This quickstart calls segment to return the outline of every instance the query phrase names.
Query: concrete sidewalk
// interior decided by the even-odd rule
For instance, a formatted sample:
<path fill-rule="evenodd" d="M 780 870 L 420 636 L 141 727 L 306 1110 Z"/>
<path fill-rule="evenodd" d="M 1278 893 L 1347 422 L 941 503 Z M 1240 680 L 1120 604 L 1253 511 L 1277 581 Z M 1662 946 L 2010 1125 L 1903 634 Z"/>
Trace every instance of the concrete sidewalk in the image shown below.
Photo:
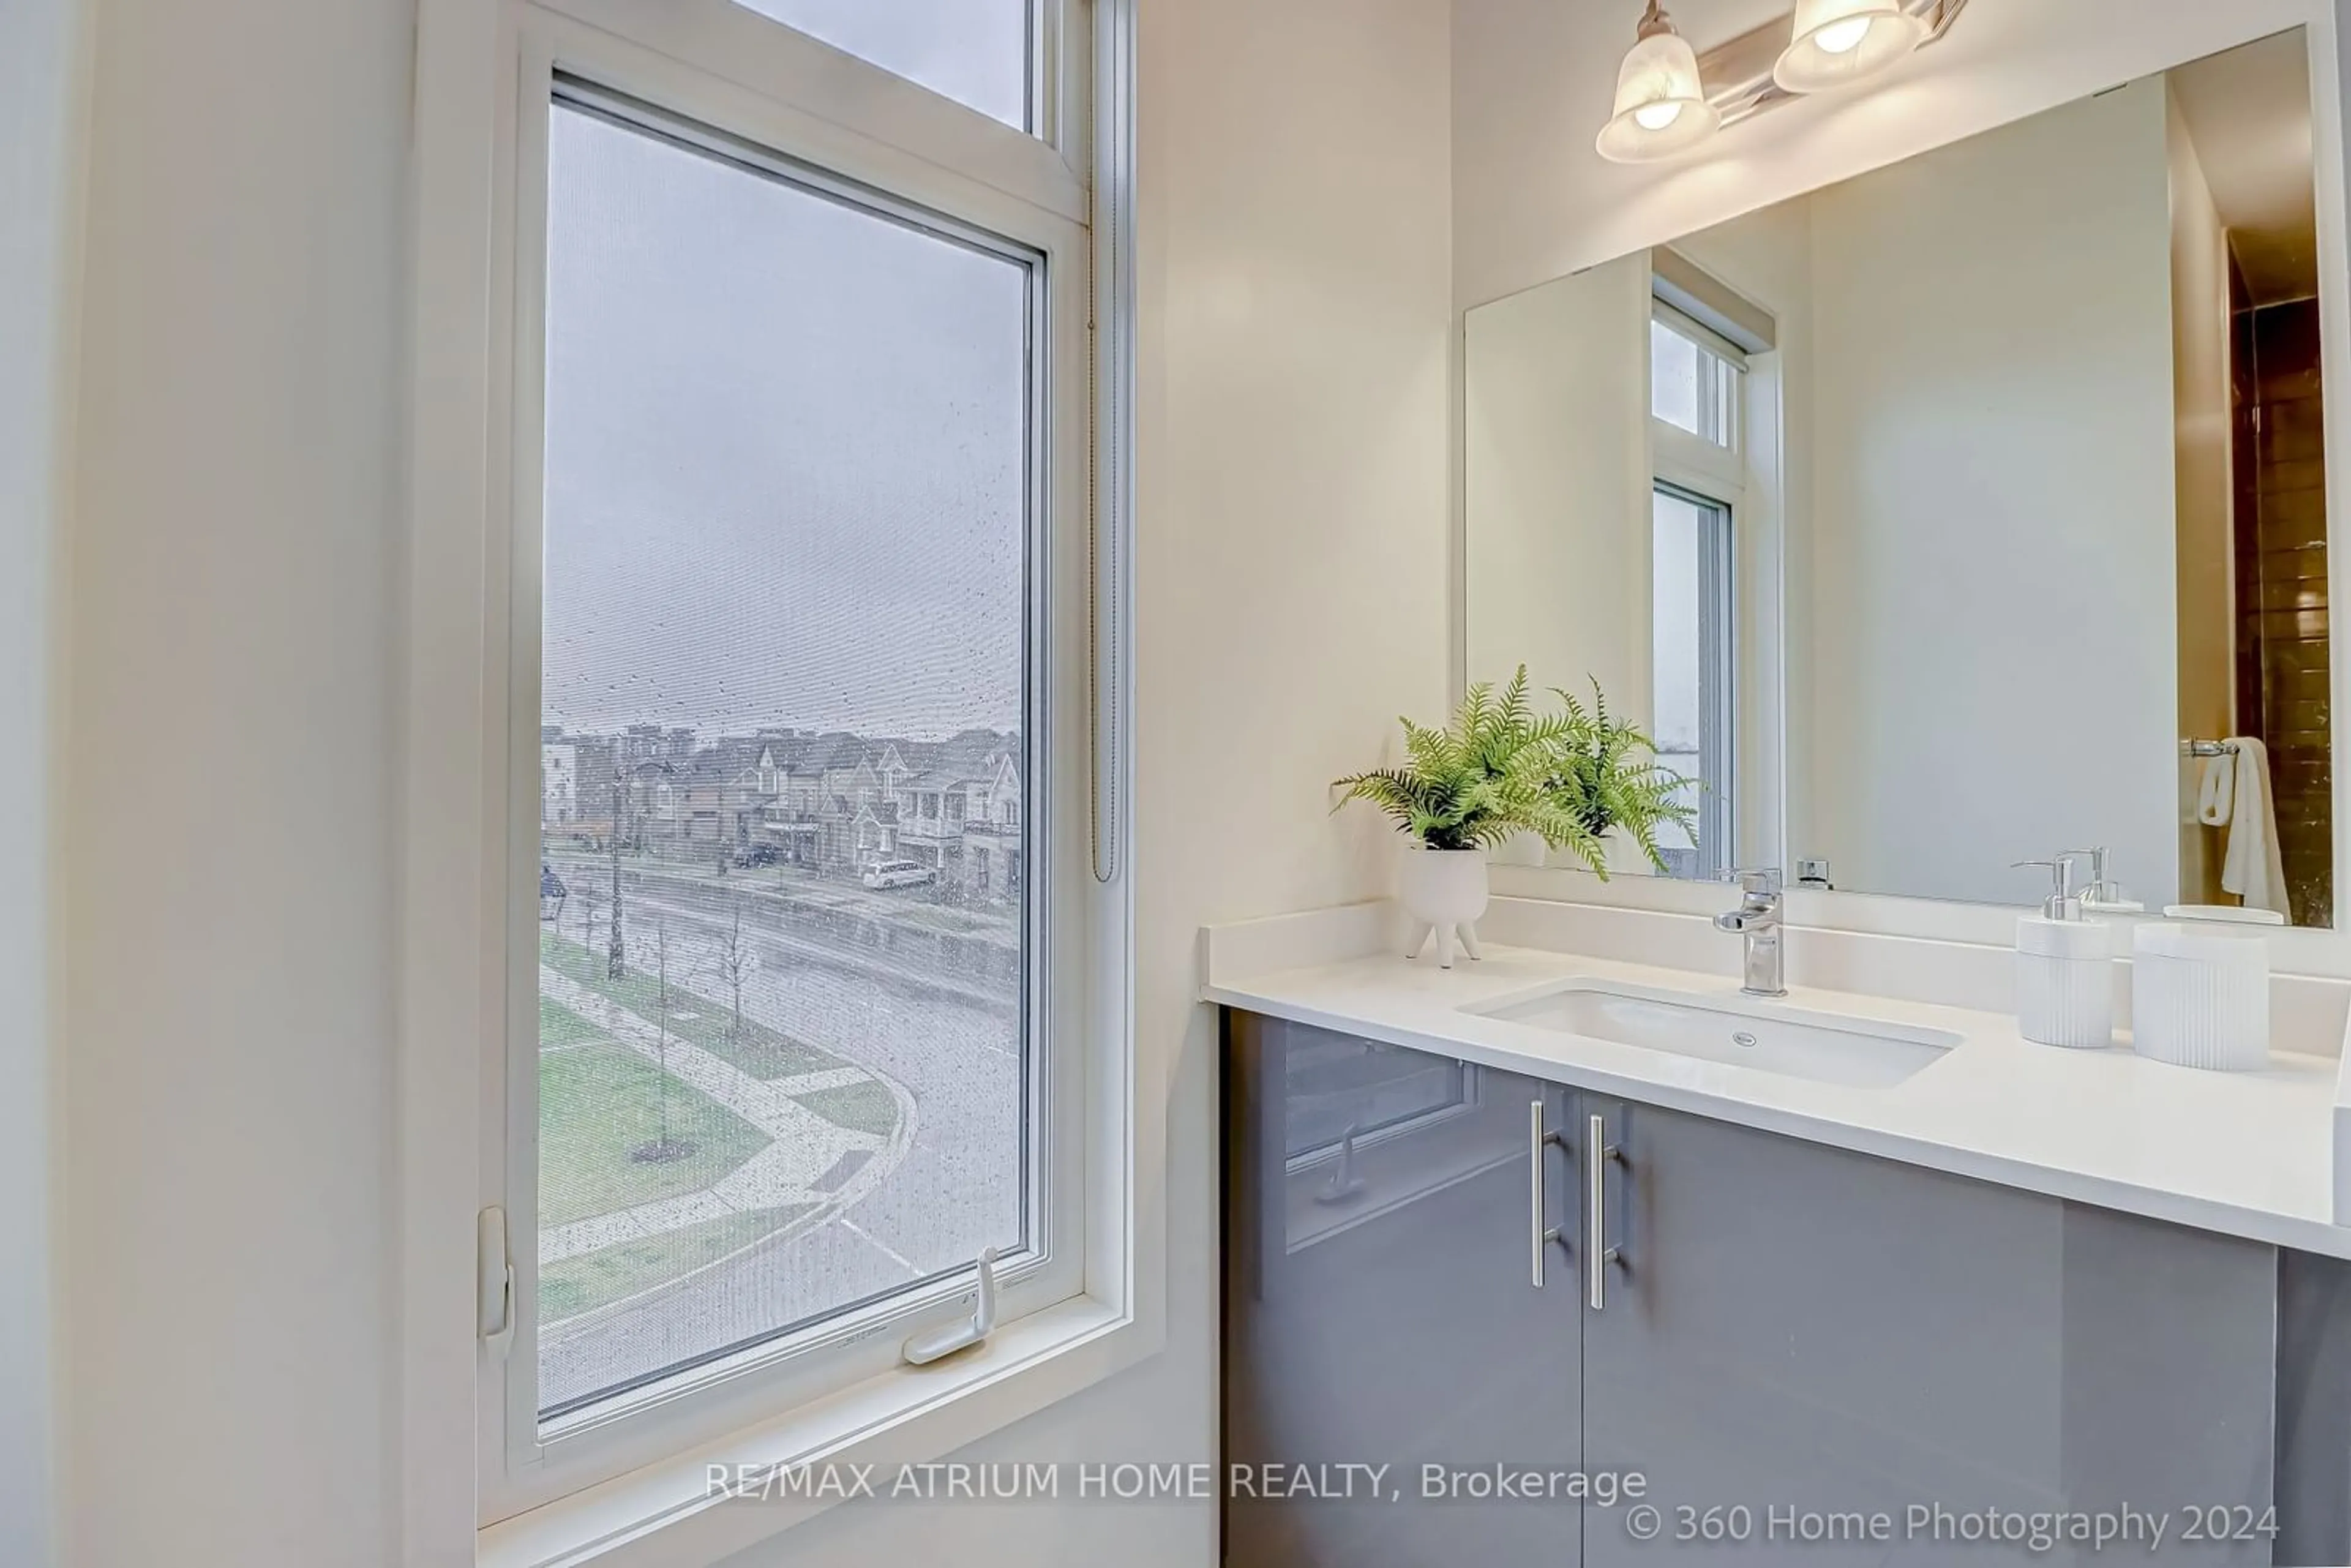
<path fill-rule="evenodd" d="M 913 1140 L 914 1115 L 911 1094 L 887 1077 L 861 1067 L 832 1069 L 771 1082 L 754 1078 L 715 1054 L 672 1033 L 666 1050 L 667 1071 L 768 1136 L 769 1145 L 710 1187 L 541 1231 L 538 1255 L 542 1266 L 611 1245 L 637 1240 L 742 1212 L 807 1204 L 841 1211 L 866 1195 L 893 1169 Z M 540 967 L 541 995 L 575 1013 L 650 1062 L 664 1058 L 657 1025 L 547 967 Z M 793 1096 L 866 1082 L 881 1082 L 899 1103 L 899 1122 L 886 1138 L 841 1127 L 802 1106 Z M 849 1180 L 830 1191 L 812 1185 L 853 1153 L 868 1155 Z"/>

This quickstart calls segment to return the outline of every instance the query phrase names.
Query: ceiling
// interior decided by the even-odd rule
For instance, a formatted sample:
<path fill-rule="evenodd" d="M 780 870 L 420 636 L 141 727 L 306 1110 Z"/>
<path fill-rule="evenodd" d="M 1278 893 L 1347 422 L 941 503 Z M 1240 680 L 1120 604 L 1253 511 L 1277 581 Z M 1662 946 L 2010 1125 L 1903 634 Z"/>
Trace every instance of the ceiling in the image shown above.
<path fill-rule="evenodd" d="M 2317 278 L 2312 119 L 2304 33 L 2298 28 L 2180 67 L 2168 76 L 2253 303 L 2263 304 L 2310 297 Z"/>

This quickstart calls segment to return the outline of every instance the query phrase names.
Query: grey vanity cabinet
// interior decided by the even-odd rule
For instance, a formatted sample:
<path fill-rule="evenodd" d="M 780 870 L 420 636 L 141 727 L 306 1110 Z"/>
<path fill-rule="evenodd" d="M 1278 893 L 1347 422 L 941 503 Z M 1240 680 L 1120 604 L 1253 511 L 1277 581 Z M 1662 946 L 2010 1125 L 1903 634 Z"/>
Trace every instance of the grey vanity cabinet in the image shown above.
<path fill-rule="evenodd" d="M 2282 1340 L 2277 1250 L 1250 1015 L 1228 1016 L 1224 1437 L 1227 1466 L 1346 1496 L 1228 1496 L 1225 1561 L 1238 1568 L 1599 1568 L 1776 1560 L 1864 1564 L 2339 1563 L 2351 1458 L 2351 1270 L 2284 1264 L 2287 1333 Z M 1642 1475 L 1655 1516 L 1573 1500 L 1479 1497 L 1473 1477 L 1496 1468 Z M 2038 1553 L 1965 1537 L 2058 1512 L 2130 1509 L 2142 1537 L 2098 1551 L 2062 1541 Z M 1593 1171 L 1601 1176 L 1598 1279 L 1584 1238 Z M 1463 1480 L 1453 1497 L 1422 1498 L 1423 1465 Z M 1385 1465 L 1376 1497 L 1363 1476 L 1349 1465 Z M 2165 1519 L 2159 1551 L 2143 1538 L 2152 1515 Z M 2281 1533 L 2259 1532 L 2274 1500 Z"/>
<path fill-rule="evenodd" d="M 2147 1560 L 2147 1542 L 2028 1554 L 1961 1535 L 2050 1511 L 2134 1509 L 2165 1515 L 2166 1536 L 2153 1558 L 2165 1563 L 2270 1563 L 2273 1538 L 2257 1528 L 2272 1496 L 2276 1254 L 2268 1249 L 1649 1107 L 1584 1096 L 1577 1114 L 1602 1117 L 1620 1158 L 1604 1162 L 1606 1243 L 1619 1251 L 1582 1324 L 1585 1463 L 1644 1472 L 1661 1518 L 1659 1540 L 1635 1539 L 1622 1512 L 1587 1517 L 1583 1560 L 1593 1568 L 1710 1563 L 1757 1558 L 1912 1564 Z M 2189 1506 L 2242 1508 L 2221 1541 L 2183 1540 Z"/>
<path fill-rule="evenodd" d="M 1544 1243 L 1544 1287 L 1535 1288 L 1534 1183 L 1553 1218 L 1572 1209 L 1572 1169 L 1556 1145 L 1537 1151 L 1533 1107 L 1544 1107 L 1547 1130 L 1561 1126 L 1569 1095 L 1553 1085 L 1274 1020 L 1232 1014 L 1228 1058 L 1225 1374 L 1226 1562 L 1238 1568 L 1572 1568 L 1578 1560 L 1578 1505 L 1476 1498 L 1477 1472 L 1501 1462 L 1573 1472 L 1580 1463 L 1578 1283 L 1564 1246 Z M 1463 1472 L 1458 1494 L 1423 1497 L 1423 1463 Z"/>

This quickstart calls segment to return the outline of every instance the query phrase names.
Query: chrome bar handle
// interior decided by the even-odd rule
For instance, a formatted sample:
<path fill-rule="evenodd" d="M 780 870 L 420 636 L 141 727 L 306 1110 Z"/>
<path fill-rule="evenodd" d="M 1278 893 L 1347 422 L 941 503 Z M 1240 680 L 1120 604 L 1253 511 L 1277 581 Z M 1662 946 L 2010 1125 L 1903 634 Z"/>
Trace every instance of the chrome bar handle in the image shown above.
<path fill-rule="evenodd" d="M 1607 1266 L 1618 1259 L 1618 1248 L 1603 1245 L 1605 1238 L 1605 1169 L 1608 1163 L 1620 1157 L 1620 1150 L 1606 1142 L 1605 1115 L 1597 1113 L 1590 1114 L 1587 1122 L 1586 1199 L 1584 1254 L 1588 1304 L 1593 1312 L 1604 1310 L 1604 1290 Z"/>
<path fill-rule="evenodd" d="M 1531 1285 L 1539 1290 L 1545 1287 L 1545 1249 L 1561 1239 L 1559 1228 L 1544 1227 L 1544 1150 L 1552 1144 L 1566 1146 L 1558 1134 L 1546 1131 L 1543 1101 L 1539 1098 L 1530 1103 L 1531 1121 Z"/>

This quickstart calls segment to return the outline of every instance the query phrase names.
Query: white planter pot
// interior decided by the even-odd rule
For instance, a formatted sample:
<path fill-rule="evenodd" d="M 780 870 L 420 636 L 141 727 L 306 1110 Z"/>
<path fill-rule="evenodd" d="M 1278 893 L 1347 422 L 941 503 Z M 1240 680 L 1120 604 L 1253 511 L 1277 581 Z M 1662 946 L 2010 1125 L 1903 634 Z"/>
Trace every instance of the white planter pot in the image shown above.
<path fill-rule="evenodd" d="M 1440 967 L 1452 967 L 1456 944 L 1473 959 L 1480 957 L 1473 924 L 1485 914 L 1489 899 L 1489 864 L 1484 850 L 1441 851 L 1413 843 L 1403 851 L 1399 869 L 1399 897 L 1414 925 L 1406 956 L 1416 958 L 1435 935 Z"/>

